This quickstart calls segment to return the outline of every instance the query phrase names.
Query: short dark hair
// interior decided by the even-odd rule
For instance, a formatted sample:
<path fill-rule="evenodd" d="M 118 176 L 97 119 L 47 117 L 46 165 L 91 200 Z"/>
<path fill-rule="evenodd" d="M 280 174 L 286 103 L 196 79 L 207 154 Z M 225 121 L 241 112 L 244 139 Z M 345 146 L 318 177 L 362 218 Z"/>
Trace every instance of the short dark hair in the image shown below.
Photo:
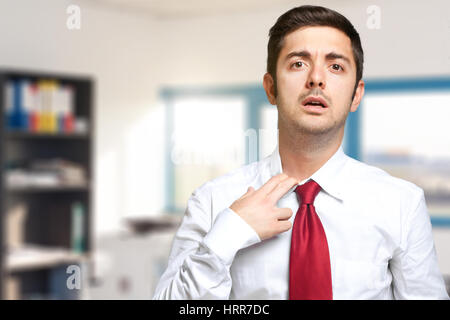
<path fill-rule="evenodd" d="M 267 63 L 267 71 L 272 77 L 274 81 L 275 95 L 277 95 L 277 88 L 276 75 L 277 61 L 286 35 L 304 26 L 324 26 L 333 27 L 345 33 L 350 38 L 352 47 L 353 54 L 356 65 L 356 82 L 354 92 L 355 92 L 358 84 L 362 77 L 363 69 L 364 56 L 359 34 L 349 20 L 341 14 L 333 10 L 319 6 L 304 5 L 292 9 L 280 16 L 272 27 L 269 32 L 268 52 Z"/>

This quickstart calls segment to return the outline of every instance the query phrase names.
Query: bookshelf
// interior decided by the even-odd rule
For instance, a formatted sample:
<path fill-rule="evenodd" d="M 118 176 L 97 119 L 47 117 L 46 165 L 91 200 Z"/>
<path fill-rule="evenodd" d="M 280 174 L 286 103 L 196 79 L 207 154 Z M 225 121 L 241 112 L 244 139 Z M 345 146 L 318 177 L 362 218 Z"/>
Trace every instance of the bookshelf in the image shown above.
<path fill-rule="evenodd" d="M 67 267 L 75 264 L 84 272 L 91 261 L 92 243 L 93 156 L 94 112 L 93 100 L 94 82 L 89 76 L 84 76 L 23 70 L 0 69 L 0 208 L 1 212 L 0 227 L 0 295 L 2 299 L 77 299 L 81 297 L 81 289 L 69 289 L 66 281 L 70 276 Z M 20 108 L 20 117 L 14 117 Z"/>

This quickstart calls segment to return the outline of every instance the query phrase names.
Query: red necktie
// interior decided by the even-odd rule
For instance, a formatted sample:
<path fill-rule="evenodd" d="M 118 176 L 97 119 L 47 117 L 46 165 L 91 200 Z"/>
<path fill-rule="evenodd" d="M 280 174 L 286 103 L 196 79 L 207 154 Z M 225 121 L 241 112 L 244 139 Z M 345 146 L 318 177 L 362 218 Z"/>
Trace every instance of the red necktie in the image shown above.
<path fill-rule="evenodd" d="M 292 233 L 290 255 L 289 278 L 289 296 L 290 300 L 332 300 L 332 287 L 329 251 L 326 236 L 322 225 L 313 205 L 315 197 L 322 188 L 313 180 L 311 180 L 296 188 L 296 191 L 300 205 L 295 218 Z"/>

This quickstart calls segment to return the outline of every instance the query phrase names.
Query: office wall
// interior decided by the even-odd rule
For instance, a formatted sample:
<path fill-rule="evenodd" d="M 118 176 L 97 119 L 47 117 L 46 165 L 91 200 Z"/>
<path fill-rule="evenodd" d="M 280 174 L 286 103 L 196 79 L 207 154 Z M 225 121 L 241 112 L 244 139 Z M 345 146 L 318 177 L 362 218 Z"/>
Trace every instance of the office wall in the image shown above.
<path fill-rule="evenodd" d="M 356 1 L 343 1 L 292 1 L 292 5 L 285 4 L 270 10 L 210 17 L 165 20 L 159 23 L 163 32 L 161 48 L 165 53 L 165 69 L 160 78 L 164 83 L 170 84 L 253 83 L 261 81 L 265 69 L 268 32 L 279 15 L 291 8 L 305 3 L 323 5 L 339 11 L 350 19 L 360 34 L 365 54 L 365 77 L 413 76 L 422 75 L 441 75 L 450 73 L 450 19 L 448 13 L 450 9 L 450 2 L 443 0 L 427 0 L 426 7 L 422 1 L 374 1 L 370 0 Z M 370 15 L 366 10 L 371 5 L 377 5 L 380 9 L 380 29 L 369 29 L 366 24 Z"/>
<path fill-rule="evenodd" d="M 159 47 L 155 22 L 148 16 L 98 5 L 90 1 L 32 0 L 9 0 L 0 2 L 0 62 L 1 66 L 92 75 L 96 79 L 95 114 L 96 119 L 95 182 L 95 217 L 94 226 L 97 233 L 112 231 L 120 227 L 121 216 L 154 213 L 162 206 L 163 196 L 162 160 L 154 155 L 162 153 L 162 129 L 163 121 L 161 109 L 155 110 L 158 74 L 155 69 Z M 81 30 L 71 30 L 66 27 L 66 21 L 69 16 L 66 12 L 68 4 L 77 3 L 81 9 Z"/>

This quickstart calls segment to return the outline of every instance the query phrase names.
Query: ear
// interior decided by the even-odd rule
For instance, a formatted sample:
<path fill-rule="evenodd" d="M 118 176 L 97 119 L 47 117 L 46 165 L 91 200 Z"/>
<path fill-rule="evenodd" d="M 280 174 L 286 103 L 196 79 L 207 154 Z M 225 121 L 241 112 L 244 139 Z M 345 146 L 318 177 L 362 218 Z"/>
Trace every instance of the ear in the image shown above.
<path fill-rule="evenodd" d="M 269 101 L 272 105 L 276 105 L 276 98 L 274 92 L 274 81 L 272 77 L 269 73 L 265 73 L 263 80 L 263 86 L 264 88 Z"/>
<path fill-rule="evenodd" d="M 355 112 L 357 109 L 363 97 L 364 93 L 364 88 L 365 84 L 363 80 L 360 80 L 356 89 L 355 93 L 351 106 L 350 110 L 351 112 Z"/>

